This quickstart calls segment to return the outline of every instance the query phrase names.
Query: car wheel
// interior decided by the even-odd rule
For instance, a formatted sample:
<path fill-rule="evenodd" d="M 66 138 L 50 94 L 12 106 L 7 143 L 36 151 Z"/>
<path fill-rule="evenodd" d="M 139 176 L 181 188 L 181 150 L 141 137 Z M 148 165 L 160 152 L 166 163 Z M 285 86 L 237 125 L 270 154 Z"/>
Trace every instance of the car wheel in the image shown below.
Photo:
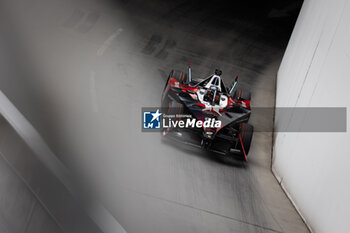
<path fill-rule="evenodd" d="M 240 129 L 240 134 L 241 138 L 245 153 L 248 155 L 250 148 L 251 143 L 253 134 L 253 126 L 249 124 L 245 123 L 242 123 Z"/>

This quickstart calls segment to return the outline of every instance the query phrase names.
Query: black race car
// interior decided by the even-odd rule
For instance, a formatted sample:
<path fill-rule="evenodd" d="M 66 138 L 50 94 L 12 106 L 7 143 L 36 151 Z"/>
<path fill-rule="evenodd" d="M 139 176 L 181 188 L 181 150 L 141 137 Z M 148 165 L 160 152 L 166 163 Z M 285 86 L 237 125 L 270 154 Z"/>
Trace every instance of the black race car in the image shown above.
<path fill-rule="evenodd" d="M 189 66 L 188 74 L 185 72 L 171 71 L 163 91 L 161 103 L 163 111 L 168 115 L 176 118 L 185 116 L 192 118 L 189 122 L 189 127 L 179 127 L 175 125 L 162 128 L 162 135 L 184 143 L 222 154 L 243 159 L 247 162 L 247 156 L 249 151 L 253 133 L 253 126 L 248 123 L 251 114 L 250 101 L 251 97 L 250 93 L 242 90 L 234 90 L 238 82 L 238 75 L 230 89 L 226 88 L 221 78 L 222 72 L 217 69 L 214 74 L 202 80 L 195 80 L 191 78 L 191 67 Z M 194 125 L 195 121 L 205 122 L 211 120 L 222 124 L 204 124 Z"/>

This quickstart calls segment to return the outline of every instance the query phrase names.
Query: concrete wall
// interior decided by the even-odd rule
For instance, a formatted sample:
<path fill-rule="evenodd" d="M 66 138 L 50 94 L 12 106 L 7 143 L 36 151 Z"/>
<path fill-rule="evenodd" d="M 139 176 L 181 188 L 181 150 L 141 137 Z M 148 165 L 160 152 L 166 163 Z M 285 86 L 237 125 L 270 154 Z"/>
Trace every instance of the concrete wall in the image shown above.
<path fill-rule="evenodd" d="M 91 219 L 87 216 L 82 207 L 67 189 L 43 163 L 37 157 L 9 123 L 0 114 L 0 232 L 27 233 L 57 233 L 61 232 L 70 233 L 82 232 L 87 233 L 100 233 L 102 232 Z"/>
<path fill-rule="evenodd" d="M 349 107 L 350 103 L 349 80 L 350 70 L 350 2 L 345 0 L 306 0 L 303 6 L 278 73 L 276 107 Z M 350 203 L 349 199 L 350 193 L 349 181 L 350 173 L 349 165 L 350 161 L 350 133 L 313 133 L 309 132 L 299 133 L 292 133 L 278 132 L 275 136 L 273 169 L 278 178 L 311 229 L 315 232 L 333 233 L 349 232 L 348 221 L 350 214 Z M 279 130 L 282 116 L 276 115 L 275 128 Z M 330 118 L 328 124 L 336 124 Z"/>
<path fill-rule="evenodd" d="M 28 169 L 28 165 L 38 165 L 31 157 L 30 152 L 14 131 L 0 114 L 0 201 L 0 230 L 1 232 L 46 233 L 60 233 L 65 232 L 52 214 L 34 192 L 39 191 L 38 187 L 30 187 L 29 183 L 36 179 L 34 170 Z M 22 167 L 21 171 L 17 170 L 20 167 Z"/>

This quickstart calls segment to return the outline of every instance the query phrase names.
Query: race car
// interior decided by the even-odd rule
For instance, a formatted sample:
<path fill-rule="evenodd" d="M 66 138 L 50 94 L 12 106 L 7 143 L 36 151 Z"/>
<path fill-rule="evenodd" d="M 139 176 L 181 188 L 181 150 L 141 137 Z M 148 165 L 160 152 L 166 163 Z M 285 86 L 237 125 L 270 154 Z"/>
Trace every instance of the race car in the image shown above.
<path fill-rule="evenodd" d="M 238 75 L 231 88 L 226 88 L 221 77 L 222 71 L 216 68 L 215 72 L 204 79 L 191 79 L 191 67 L 189 63 L 188 73 L 172 70 L 169 75 L 163 91 L 161 102 L 162 109 L 170 116 L 189 116 L 198 121 L 213 120 L 221 122 L 220 126 L 211 124 L 210 126 L 194 127 L 169 127 L 161 129 L 163 137 L 170 138 L 183 143 L 201 148 L 235 158 L 241 159 L 247 162 L 247 156 L 249 152 L 253 134 L 253 126 L 248 123 L 251 112 L 251 107 L 250 103 L 251 97 L 251 93 L 239 89 L 235 91 L 238 81 Z"/>

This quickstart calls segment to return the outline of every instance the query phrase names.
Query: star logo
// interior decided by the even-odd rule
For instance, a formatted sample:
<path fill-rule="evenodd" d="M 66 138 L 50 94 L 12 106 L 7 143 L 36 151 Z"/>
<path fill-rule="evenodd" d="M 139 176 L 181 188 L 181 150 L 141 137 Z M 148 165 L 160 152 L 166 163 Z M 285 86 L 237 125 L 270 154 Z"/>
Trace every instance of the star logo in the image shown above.
<path fill-rule="evenodd" d="M 143 114 L 143 129 L 160 129 L 161 127 L 161 120 L 160 120 L 162 113 L 161 113 L 158 108 L 156 111 L 144 111 Z"/>
<path fill-rule="evenodd" d="M 158 110 L 154 113 L 151 113 L 151 114 L 153 117 L 151 121 L 152 123 L 156 118 L 158 122 L 159 120 L 159 116 L 163 115 L 160 113 L 159 114 L 159 109 L 156 109 Z"/>

